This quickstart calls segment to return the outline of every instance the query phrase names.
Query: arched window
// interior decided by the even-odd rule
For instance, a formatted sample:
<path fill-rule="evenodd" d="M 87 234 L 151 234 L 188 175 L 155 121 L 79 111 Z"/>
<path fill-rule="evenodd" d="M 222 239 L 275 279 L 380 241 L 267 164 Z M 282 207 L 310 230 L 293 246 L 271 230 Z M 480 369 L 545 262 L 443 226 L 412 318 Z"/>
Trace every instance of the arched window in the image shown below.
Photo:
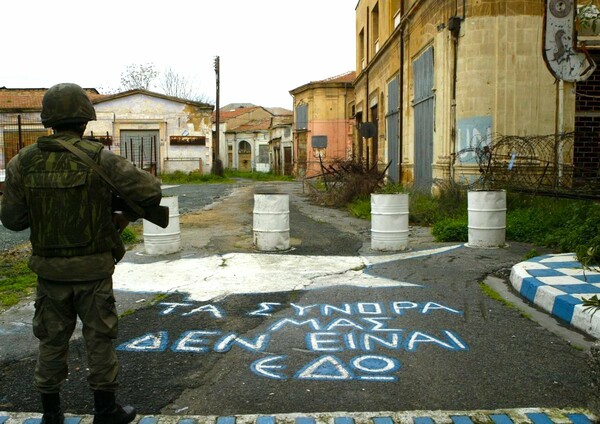
<path fill-rule="evenodd" d="M 238 152 L 240 154 L 250 154 L 251 152 L 251 147 L 250 143 L 244 140 L 239 143 Z"/>

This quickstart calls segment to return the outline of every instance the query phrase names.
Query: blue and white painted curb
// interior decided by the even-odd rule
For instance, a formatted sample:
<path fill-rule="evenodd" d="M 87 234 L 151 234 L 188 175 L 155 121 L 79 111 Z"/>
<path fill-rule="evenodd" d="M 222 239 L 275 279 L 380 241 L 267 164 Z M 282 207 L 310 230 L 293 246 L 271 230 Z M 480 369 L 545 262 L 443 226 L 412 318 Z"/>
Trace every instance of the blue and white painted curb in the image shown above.
<path fill-rule="evenodd" d="M 443 424 L 447 423 L 458 424 L 492 423 L 497 424 L 529 423 L 536 424 L 592 424 L 598 422 L 599 417 L 586 410 L 580 409 L 556 409 L 528 408 L 491 411 L 424 411 L 348 413 L 344 412 L 303 414 L 248 415 L 212 416 L 187 416 L 173 415 L 143 416 L 136 419 L 133 424 L 436 424 Z M 28 413 L 9 413 L 0 411 L 0 424 L 39 424 L 41 415 Z M 65 424 L 91 424 L 94 416 L 88 415 L 76 416 L 72 415 L 66 415 Z"/>
<path fill-rule="evenodd" d="M 564 254 L 545 255 L 522 262 L 513 266 L 511 273 L 510 280 L 514 288 L 525 298 L 541 308 L 571 325 L 595 338 L 600 340 L 600 312 L 595 314 L 591 311 L 584 311 L 582 299 L 586 299 L 596 295 L 600 296 L 600 272 L 585 270 L 572 252 Z"/>

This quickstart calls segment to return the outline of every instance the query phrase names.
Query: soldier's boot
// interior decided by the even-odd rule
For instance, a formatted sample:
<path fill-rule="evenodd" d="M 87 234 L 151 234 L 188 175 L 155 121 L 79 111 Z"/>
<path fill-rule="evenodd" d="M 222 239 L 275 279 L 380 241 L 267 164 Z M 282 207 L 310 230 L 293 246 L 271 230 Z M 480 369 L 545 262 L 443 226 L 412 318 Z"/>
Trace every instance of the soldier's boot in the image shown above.
<path fill-rule="evenodd" d="M 61 408 L 60 401 L 60 393 L 50 393 L 50 394 L 42 393 L 41 398 L 43 413 L 41 424 L 64 424 L 64 415 Z"/>
<path fill-rule="evenodd" d="M 129 405 L 123 407 L 116 403 L 115 394 L 114 392 L 102 391 L 94 391 L 94 402 L 95 406 L 94 411 L 94 417 L 93 424 L 127 424 L 134 420 L 136 416 L 136 411 L 134 407 Z"/>

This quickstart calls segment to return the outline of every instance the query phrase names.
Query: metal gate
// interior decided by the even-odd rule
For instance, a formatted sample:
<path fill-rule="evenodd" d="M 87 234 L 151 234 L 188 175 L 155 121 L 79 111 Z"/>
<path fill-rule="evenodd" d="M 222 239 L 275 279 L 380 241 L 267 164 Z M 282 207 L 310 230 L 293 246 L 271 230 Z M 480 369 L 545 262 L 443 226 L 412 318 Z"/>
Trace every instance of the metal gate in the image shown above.
<path fill-rule="evenodd" d="M 134 165 L 155 175 L 160 174 L 159 147 L 158 139 L 160 131 L 134 130 L 120 131 L 120 154 L 131 161 Z"/>
<path fill-rule="evenodd" d="M 12 115 L 3 113 L 0 117 L 0 170 L 4 170 L 9 162 L 22 148 L 35 143 L 38 137 L 48 135 L 53 131 L 44 128 L 38 117 L 34 118 L 29 114 L 25 115 L 17 114 Z"/>
<path fill-rule="evenodd" d="M 398 75 L 388 83 L 388 112 L 386 116 L 387 125 L 387 147 L 388 161 L 390 165 L 388 169 L 388 178 L 393 182 L 399 182 L 399 161 L 401 160 L 399 157 L 399 142 L 400 144 L 399 133 L 399 82 Z"/>
<path fill-rule="evenodd" d="M 427 190 L 431 188 L 432 182 L 433 144 L 434 116 L 434 94 L 433 89 L 434 77 L 434 64 L 433 47 L 429 47 L 413 64 L 414 92 L 414 99 L 413 103 L 414 111 L 414 149 L 415 153 L 414 160 L 414 182 L 417 189 Z"/>

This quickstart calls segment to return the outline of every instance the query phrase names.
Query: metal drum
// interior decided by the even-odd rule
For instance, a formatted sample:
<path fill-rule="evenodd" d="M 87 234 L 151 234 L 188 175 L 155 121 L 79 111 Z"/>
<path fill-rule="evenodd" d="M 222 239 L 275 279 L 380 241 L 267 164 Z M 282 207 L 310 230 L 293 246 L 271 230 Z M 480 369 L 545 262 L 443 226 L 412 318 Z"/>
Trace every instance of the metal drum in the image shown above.
<path fill-rule="evenodd" d="M 397 193 L 395 194 L 371 194 L 371 249 L 382 251 L 398 251 L 407 249 L 408 245 L 409 221 L 409 194 Z"/>
<path fill-rule="evenodd" d="M 506 191 L 501 190 L 468 191 L 468 242 L 467 246 L 471 247 L 492 248 L 504 247 L 506 234 Z"/>
<path fill-rule="evenodd" d="M 146 220 L 143 220 L 143 232 L 145 252 L 150 255 L 158 255 L 174 253 L 180 250 L 181 246 L 181 238 L 179 218 L 178 200 L 177 196 L 162 197 L 160 205 L 169 207 L 169 223 L 166 228 L 162 228 Z"/>
<path fill-rule="evenodd" d="M 280 251 L 290 249 L 289 224 L 289 195 L 285 194 L 254 194 L 253 224 L 254 244 L 259 251 Z"/>

